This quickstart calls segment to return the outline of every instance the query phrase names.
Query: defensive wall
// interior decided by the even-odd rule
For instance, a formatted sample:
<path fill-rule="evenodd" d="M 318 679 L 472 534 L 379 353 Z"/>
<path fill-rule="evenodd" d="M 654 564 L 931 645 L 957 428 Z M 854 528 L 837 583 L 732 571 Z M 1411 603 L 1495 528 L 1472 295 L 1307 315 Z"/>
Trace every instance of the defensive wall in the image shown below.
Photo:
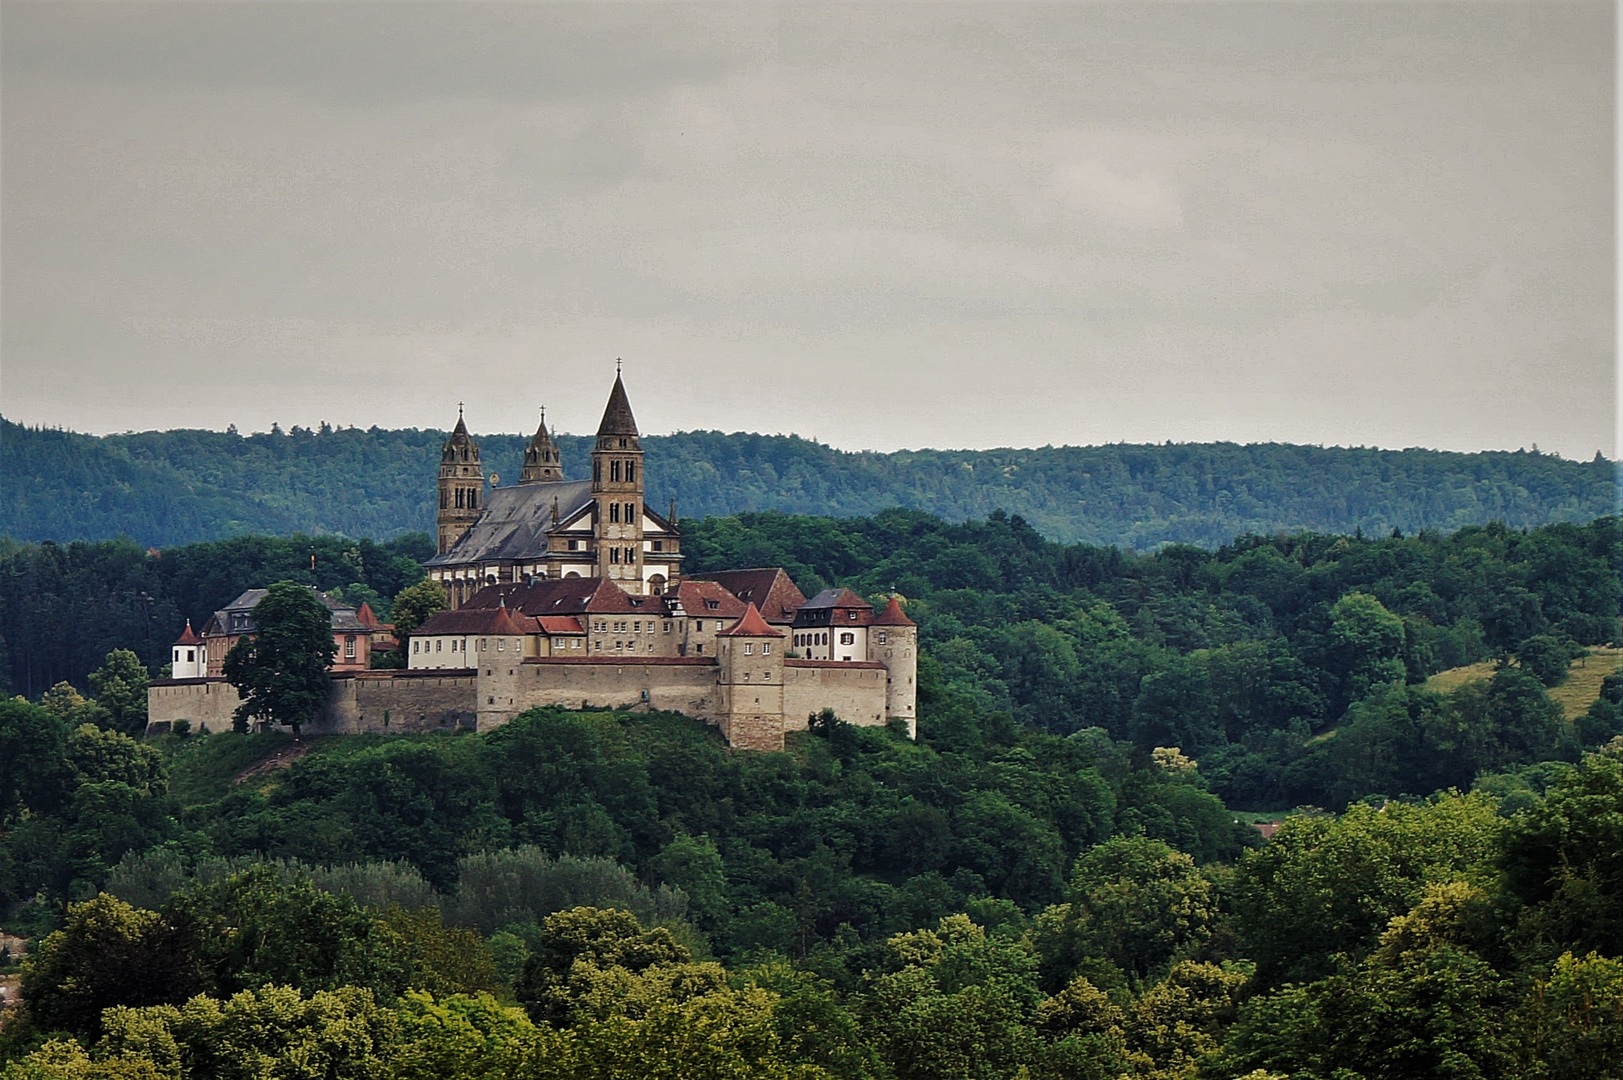
<path fill-rule="evenodd" d="M 331 696 L 320 717 L 303 729 L 312 735 L 415 733 L 469 729 L 487 732 L 529 709 L 547 706 L 679 712 L 718 725 L 731 745 L 754 749 L 782 749 L 784 732 L 806 730 L 808 716 L 830 708 L 844 721 L 867 727 L 886 723 L 887 671 L 881 663 L 784 659 L 780 686 L 759 682 L 749 689 L 723 684 L 720 665 L 714 657 L 630 657 L 572 658 L 534 657 L 476 669 L 431 669 L 333 673 Z M 154 681 L 149 691 L 149 735 L 168 733 L 176 720 L 188 720 L 195 732 L 205 724 L 210 732 L 230 730 L 240 697 L 229 683 L 218 677 Z"/>

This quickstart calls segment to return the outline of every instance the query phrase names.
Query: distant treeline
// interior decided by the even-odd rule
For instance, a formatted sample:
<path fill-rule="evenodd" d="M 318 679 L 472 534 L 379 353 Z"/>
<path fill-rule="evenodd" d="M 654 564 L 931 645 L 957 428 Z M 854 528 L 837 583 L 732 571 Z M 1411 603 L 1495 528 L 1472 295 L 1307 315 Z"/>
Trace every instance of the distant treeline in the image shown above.
<path fill-rule="evenodd" d="M 1599 456 L 1587 464 L 1533 452 L 1458 453 L 1215 443 L 954 451 L 846 452 L 794 436 L 689 432 L 646 438 L 650 502 L 662 509 L 674 497 L 681 517 L 694 518 L 766 509 L 841 517 L 869 515 L 894 507 L 922 510 L 951 521 L 981 519 L 998 508 L 1019 515 L 1050 539 L 1149 548 L 1168 542 L 1216 547 L 1236 535 L 1304 531 L 1384 534 L 1502 522 L 1516 528 L 1590 519 L 1616 511 L 1617 469 Z M 184 430 L 94 437 L 0 422 L 0 534 L 24 540 L 98 540 L 126 536 L 145 546 L 166 546 L 254 533 L 390 537 L 432 527 L 433 488 L 442 431 L 304 427 L 262 434 Z M 480 435 L 485 466 L 510 484 L 519 474 L 525 435 Z M 589 438 L 561 436 L 566 475 L 582 477 L 589 461 Z"/>

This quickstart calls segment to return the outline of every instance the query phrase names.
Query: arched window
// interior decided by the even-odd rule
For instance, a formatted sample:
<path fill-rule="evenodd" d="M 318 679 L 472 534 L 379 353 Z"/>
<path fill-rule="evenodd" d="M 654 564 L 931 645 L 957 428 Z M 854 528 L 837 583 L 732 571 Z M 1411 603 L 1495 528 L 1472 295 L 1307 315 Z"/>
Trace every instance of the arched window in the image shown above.
<path fill-rule="evenodd" d="M 636 467 L 634 462 L 627 461 L 625 469 L 626 474 L 625 479 L 628 483 L 635 481 L 635 471 Z"/>
<path fill-rule="evenodd" d="M 611 482 L 619 482 L 621 478 L 621 462 L 617 460 L 611 462 Z"/>

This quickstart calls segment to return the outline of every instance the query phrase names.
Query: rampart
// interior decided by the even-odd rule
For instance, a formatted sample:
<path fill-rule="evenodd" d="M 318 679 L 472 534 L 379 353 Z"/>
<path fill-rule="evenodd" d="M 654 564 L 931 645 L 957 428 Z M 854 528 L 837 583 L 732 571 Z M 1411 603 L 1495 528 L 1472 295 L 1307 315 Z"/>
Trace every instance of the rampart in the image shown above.
<path fill-rule="evenodd" d="M 806 730 L 808 716 L 829 708 L 847 722 L 867 726 L 885 723 L 887 670 L 877 662 L 783 660 L 782 714 L 754 716 L 736 718 L 728 713 L 717 661 L 711 657 L 645 657 L 561 658 L 542 657 L 477 669 L 433 669 L 335 673 L 332 694 L 321 716 L 304 729 L 312 735 L 412 733 L 464 730 L 492 731 L 528 709 L 547 706 L 679 712 L 718 725 L 733 744 L 765 748 L 782 745 L 781 731 Z M 214 732 L 230 730 L 240 698 L 228 681 L 212 678 L 155 681 L 150 687 L 148 734 L 166 734 L 179 719 Z M 780 734 L 756 729 L 781 724 Z"/>

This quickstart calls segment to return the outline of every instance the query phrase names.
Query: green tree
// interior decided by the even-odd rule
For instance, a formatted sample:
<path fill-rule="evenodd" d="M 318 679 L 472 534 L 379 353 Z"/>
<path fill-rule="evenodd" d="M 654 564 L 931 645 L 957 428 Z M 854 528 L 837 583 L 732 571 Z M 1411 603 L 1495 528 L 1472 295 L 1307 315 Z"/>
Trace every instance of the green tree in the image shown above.
<path fill-rule="evenodd" d="M 110 712 L 94 700 L 86 698 L 68 682 L 62 681 L 53 686 L 40 697 L 40 706 L 70 728 L 75 728 L 83 724 L 106 726 L 110 723 Z"/>
<path fill-rule="evenodd" d="M 297 736 L 303 723 L 316 719 L 331 694 L 328 671 L 337 649 L 332 637 L 330 613 L 309 588 L 287 580 L 272 585 L 252 612 L 257 634 L 240 639 L 224 660 L 224 674 L 243 699 L 234 716 L 239 730 L 245 730 L 251 718 L 291 726 Z"/>
<path fill-rule="evenodd" d="M 1341 818 L 1291 816 L 1264 848 L 1246 853 L 1237 867 L 1234 884 L 1238 929 L 1248 955 L 1257 961 L 1257 981 L 1264 987 L 1287 981 L 1306 982 L 1331 972 L 1336 954 L 1357 958 L 1372 949 L 1388 922 L 1417 903 L 1427 883 L 1464 879 L 1487 883 L 1503 822 L 1496 814 L 1494 800 L 1484 794 L 1449 795 L 1422 806 L 1388 803 L 1381 809 L 1355 803 Z"/>
<path fill-rule="evenodd" d="M 1327 642 L 1331 648 L 1333 662 L 1343 679 L 1343 702 L 1358 700 L 1373 687 L 1385 683 L 1405 681 L 1405 668 L 1401 658 L 1405 643 L 1405 631 L 1402 619 L 1390 611 L 1375 597 L 1361 592 L 1349 592 L 1331 607 Z"/>
<path fill-rule="evenodd" d="M 1516 816 L 1510 823 L 1499 860 L 1507 895 L 1520 909 L 1517 935 L 1523 948 L 1547 963 L 1563 951 L 1587 952 L 1594 950 L 1613 957 L 1623 955 L 1623 760 L 1606 754 L 1588 755 L 1581 765 L 1555 780 L 1538 805 Z"/>
<path fill-rule="evenodd" d="M 576 1018 L 576 1012 L 602 972 L 619 968 L 636 975 L 656 966 L 687 964 L 691 954 L 661 926 L 645 930 L 632 913 L 625 911 L 580 907 L 550 915 L 542 922 L 535 950 L 526 961 L 515 995 L 535 1020 L 565 1025 Z"/>
<path fill-rule="evenodd" d="M 1066 903 L 1047 909 L 1039 920 L 1037 939 L 1047 985 L 1065 986 L 1085 958 L 1100 957 L 1141 979 L 1177 956 L 1192 951 L 1208 937 L 1217 911 L 1213 883 L 1198 871 L 1191 857 L 1158 840 L 1141 837 L 1117 837 L 1096 846 L 1077 858 Z"/>
<path fill-rule="evenodd" d="M 120 731 L 139 736 L 145 731 L 147 720 L 147 693 L 149 681 L 147 670 L 134 652 L 126 649 L 117 649 L 108 653 L 102 666 L 90 674 L 89 681 L 98 703 L 110 713 L 113 725 Z"/>
<path fill-rule="evenodd" d="M 398 592 L 392 603 L 392 621 L 397 638 L 403 643 L 419 626 L 434 614 L 449 609 L 449 599 L 443 585 L 431 579 L 426 578 Z"/>
<path fill-rule="evenodd" d="M 115 1006 L 135 1006 L 180 1002 L 208 987 L 197 954 L 198 940 L 189 920 L 137 909 L 104 893 L 84 903 L 70 905 L 63 928 L 47 937 L 24 967 L 21 986 L 31 1019 L 40 1030 L 92 1037 L 100 1033 L 102 1010 Z"/>

